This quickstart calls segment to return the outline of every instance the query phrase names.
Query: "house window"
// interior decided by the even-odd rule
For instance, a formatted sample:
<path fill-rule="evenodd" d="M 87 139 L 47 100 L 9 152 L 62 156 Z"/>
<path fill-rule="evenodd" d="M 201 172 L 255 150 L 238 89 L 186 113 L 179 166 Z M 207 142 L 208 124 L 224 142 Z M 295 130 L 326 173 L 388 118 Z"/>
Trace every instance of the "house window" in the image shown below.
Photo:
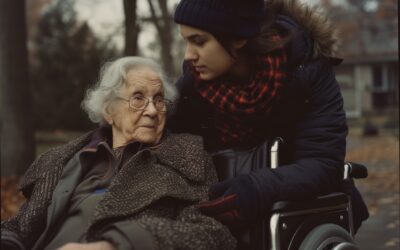
<path fill-rule="evenodd" d="M 376 92 L 387 92 L 388 88 L 387 73 L 387 67 L 384 65 L 375 65 L 377 66 L 373 66 L 373 91 Z"/>
<path fill-rule="evenodd" d="M 374 107 L 380 109 L 390 107 L 388 106 L 393 105 L 394 93 L 391 86 L 389 80 L 393 78 L 393 71 L 388 69 L 390 65 L 384 64 L 382 65 L 376 65 L 372 67 L 373 77 L 372 100 Z"/>

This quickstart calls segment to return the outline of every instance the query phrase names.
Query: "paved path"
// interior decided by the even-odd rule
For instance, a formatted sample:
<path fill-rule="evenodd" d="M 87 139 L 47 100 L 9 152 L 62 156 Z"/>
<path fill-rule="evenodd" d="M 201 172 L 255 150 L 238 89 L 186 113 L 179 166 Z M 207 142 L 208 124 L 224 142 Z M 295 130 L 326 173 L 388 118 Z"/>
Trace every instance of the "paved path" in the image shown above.
<path fill-rule="evenodd" d="M 386 135 L 368 138 L 352 134 L 348 137 L 348 149 L 347 160 L 357 161 L 367 165 L 369 172 L 369 177 L 364 180 L 357 180 L 356 184 L 359 188 L 369 208 L 370 213 L 370 217 L 362 226 L 356 236 L 356 241 L 361 250 L 400 249 L 399 206 L 399 141 L 394 135 Z"/>

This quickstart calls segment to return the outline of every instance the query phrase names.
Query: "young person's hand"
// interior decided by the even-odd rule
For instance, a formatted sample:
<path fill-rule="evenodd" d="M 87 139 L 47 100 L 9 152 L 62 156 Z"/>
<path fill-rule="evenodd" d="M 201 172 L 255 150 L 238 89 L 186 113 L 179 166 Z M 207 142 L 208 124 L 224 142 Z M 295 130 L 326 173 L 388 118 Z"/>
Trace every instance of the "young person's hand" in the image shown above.
<path fill-rule="evenodd" d="M 241 175 L 233 179 L 224 181 L 216 184 L 211 187 L 209 191 L 209 201 L 201 202 L 198 205 L 199 210 L 204 214 L 213 217 L 222 223 L 228 226 L 233 227 L 251 223 L 257 220 L 262 213 L 263 205 L 261 201 L 260 193 L 251 175 L 247 174 L 245 175 Z"/>

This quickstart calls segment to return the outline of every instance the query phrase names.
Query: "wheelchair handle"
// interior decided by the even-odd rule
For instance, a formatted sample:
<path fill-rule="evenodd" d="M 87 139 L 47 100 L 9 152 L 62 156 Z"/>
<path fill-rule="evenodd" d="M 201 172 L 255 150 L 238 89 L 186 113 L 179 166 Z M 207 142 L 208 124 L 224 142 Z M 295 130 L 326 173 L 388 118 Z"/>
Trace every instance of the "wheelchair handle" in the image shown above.
<path fill-rule="evenodd" d="M 368 175 L 368 171 L 366 167 L 366 166 L 363 165 L 358 163 L 351 162 L 347 162 L 346 164 L 345 162 L 344 175 L 344 179 L 353 178 L 357 179 L 366 178 Z"/>
<path fill-rule="evenodd" d="M 361 164 L 352 162 L 346 162 L 344 166 L 344 173 L 343 179 L 352 179 L 350 178 L 360 179 L 368 177 L 368 172 L 367 167 Z M 277 137 L 273 139 L 270 149 L 270 168 L 272 169 L 276 169 L 279 165 L 279 147 L 282 142 L 283 144 L 283 140 L 281 137 Z"/>
<path fill-rule="evenodd" d="M 272 145 L 270 149 L 270 166 L 272 169 L 276 169 L 279 165 L 279 154 L 278 156 L 279 150 L 279 146 L 283 141 L 284 140 L 280 137 L 278 137 L 273 140 Z"/>

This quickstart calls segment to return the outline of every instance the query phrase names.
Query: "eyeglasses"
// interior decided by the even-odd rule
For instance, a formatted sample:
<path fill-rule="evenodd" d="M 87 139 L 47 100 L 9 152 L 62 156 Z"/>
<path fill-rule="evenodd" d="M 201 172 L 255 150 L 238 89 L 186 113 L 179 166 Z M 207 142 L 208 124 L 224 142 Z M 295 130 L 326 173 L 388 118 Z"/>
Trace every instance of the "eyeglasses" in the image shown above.
<path fill-rule="evenodd" d="M 150 102 L 153 103 L 154 106 L 158 112 L 166 112 L 167 110 L 167 106 L 171 105 L 172 103 L 171 101 L 160 96 L 155 97 L 154 99 L 152 98 L 148 98 L 141 96 L 132 96 L 128 99 L 126 99 L 121 97 L 117 97 L 117 99 L 120 99 L 128 102 L 129 103 L 129 107 L 136 110 L 143 110 L 147 107 Z"/>

